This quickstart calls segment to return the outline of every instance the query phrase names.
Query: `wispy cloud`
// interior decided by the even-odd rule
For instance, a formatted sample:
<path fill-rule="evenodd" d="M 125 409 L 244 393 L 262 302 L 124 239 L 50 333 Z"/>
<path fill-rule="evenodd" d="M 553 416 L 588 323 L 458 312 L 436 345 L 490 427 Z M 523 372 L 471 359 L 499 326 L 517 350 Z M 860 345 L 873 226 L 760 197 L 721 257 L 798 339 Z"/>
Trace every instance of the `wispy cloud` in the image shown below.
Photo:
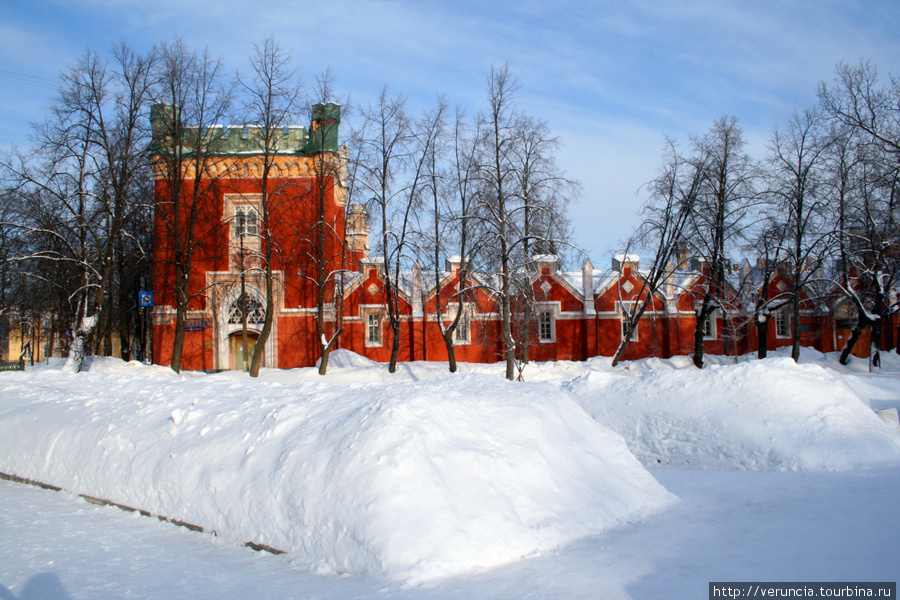
<path fill-rule="evenodd" d="M 336 73 L 339 87 L 357 101 L 368 101 L 385 85 L 408 96 L 413 108 L 426 108 L 440 92 L 475 113 L 483 105 L 485 74 L 492 63 L 508 61 L 522 84 L 519 102 L 539 118 L 548 120 L 564 144 L 560 162 L 570 175 L 584 182 L 585 198 L 577 209 L 581 243 L 600 253 L 635 222 L 635 190 L 655 174 L 664 133 L 681 139 L 705 131 L 714 119 L 728 113 L 739 117 L 754 150 L 762 148 L 774 125 L 814 102 L 817 82 L 831 79 L 836 62 L 869 57 L 886 72 L 900 63 L 900 4 L 894 0 L 768 0 L 578 1 L 506 0 L 486 3 L 481 0 L 338 0 L 314 3 L 279 0 L 248 4 L 243 0 L 35 0 L 0 5 L 0 58 L 9 72 L 53 80 L 60 69 L 71 64 L 88 45 L 101 52 L 123 37 L 139 49 L 178 35 L 194 48 L 208 47 L 214 55 L 222 55 L 231 69 L 244 69 L 253 44 L 272 34 L 290 50 L 308 82 L 328 66 Z M 25 142 L 28 120 L 34 120 L 53 93 L 49 89 L 0 79 L 0 143 Z"/>

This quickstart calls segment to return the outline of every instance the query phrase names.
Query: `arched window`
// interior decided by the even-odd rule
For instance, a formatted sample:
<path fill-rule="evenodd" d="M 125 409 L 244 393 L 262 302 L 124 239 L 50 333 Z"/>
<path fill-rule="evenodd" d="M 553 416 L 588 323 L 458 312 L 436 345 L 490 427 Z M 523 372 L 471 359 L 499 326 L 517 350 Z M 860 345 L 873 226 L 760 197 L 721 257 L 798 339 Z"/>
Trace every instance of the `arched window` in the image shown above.
<path fill-rule="evenodd" d="M 247 324 L 263 324 L 265 320 L 265 308 L 261 301 L 254 296 L 246 293 L 243 297 L 243 303 L 240 296 L 236 297 L 228 307 L 227 316 L 227 322 L 230 324 L 241 324 L 243 313 L 247 313 Z"/>

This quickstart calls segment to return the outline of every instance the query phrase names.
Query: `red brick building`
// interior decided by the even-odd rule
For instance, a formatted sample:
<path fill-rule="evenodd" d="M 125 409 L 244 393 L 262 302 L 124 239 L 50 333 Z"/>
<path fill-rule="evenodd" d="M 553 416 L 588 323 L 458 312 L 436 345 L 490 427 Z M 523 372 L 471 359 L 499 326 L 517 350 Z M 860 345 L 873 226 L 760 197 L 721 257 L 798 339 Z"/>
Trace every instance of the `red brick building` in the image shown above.
<path fill-rule="evenodd" d="M 273 175 L 267 180 L 272 210 L 272 236 L 277 238 L 279 251 L 273 260 L 276 282 L 274 328 L 265 346 L 264 366 L 286 368 L 313 366 L 318 359 L 313 223 L 317 222 L 316 203 L 323 203 L 325 217 L 333 234 L 323 254 L 330 280 L 326 336 L 344 326 L 336 346 L 384 363 L 390 359 L 392 329 L 387 326 L 383 263 L 368 253 L 368 226 L 364 208 L 347 204 L 346 150 L 336 143 L 341 107 L 331 104 L 316 106 L 311 127 L 285 127 Z M 196 252 L 190 271 L 190 299 L 182 369 L 239 369 L 244 366 L 242 313 L 246 311 L 250 341 L 257 338 L 266 313 L 259 250 L 260 155 L 253 143 L 261 132 L 250 126 L 212 128 L 207 134 L 218 141 L 215 160 L 199 177 L 204 190 L 196 234 Z M 522 336 L 522 321 L 517 318 L 518 340 L 527 339 L 529 360 L 582 360 L 595 356 L 613 356 L 621 342 L 623 310 L 642 299 L 642 274 L 637 256 L 618 256 L 607 269 L 596 270 L 589 259 L 578 272 L 561 271 L 555 257 L 539 257 L 531 280 L 533 305 L 528 336 Z M 462 260 L 450 257 L 439 276 L 416 269 L 404 273 L 400 282 L 400 361 L 448 359 L 438 320 L 449 323 L 456 314 Z M 674 272 L 651 301 L 622 359 L 692 354 L 693 350 L 697 297 L 704 281 L 702 262 Z M 162 163 L 158 160 L 156 242 L 154 263 L 153 362 L 164 365 L 171 363 L 175 320 L 174 282 L 177 245 L 172 240 L 170 191 Z M 463 362 L 493 362 L 503 360 L 501 307 L 489 290 L 496 274 L 468 273 L 463 318 L 454 339 L 456 359 Z M 705 326 L 704 351 L 710 354 L 741 354 L 756 351 L 758 340 L 751 313 L 760 289 L 753 287 L 754 271 L 748 263 L 729 278 L 723 296 L 729 309 L 717 311 Z M 826 295 L 820 298 L 801 297 L 801 343 L 824 352 L 842 348 L 849 316 L 845 306 Z M 790 313 L 784 306 L 767 321 L 769 348 L 791 345 Z M 786 272 L 778 271 L 769 284 L 769 298 L 784 294 L 791 284 Z M 437 315 L 437 296 L 443 312 Z"/>
<path fill-rule="evenodd" d="M 189 160 L 183 168 L 190 171 L 180 190 L 177 206 L 172 194 L 171 164 L 162 153 L 172 151 L 159 118 L 172 107 L 158 106 L 154 108 L 156 202 L 154 261 L 153 360 L 157 365 L 171 363 L 176 313 L 176 264 L 185 264 L 185 247 L 191 246 L 189 301 L 182 367 L 188 369 L 239 369 L 244 367 L 242 314 L 246 311 L 251 344 L 258 338 L 265 315 L 265 302 L 262 248 L 262 173 L 261 129 L 248 125 L 210 127 L 203 134 L 211 155 L 199 174 Z M 272 332 L 265 344 L 264 366 L 296 366 L 313 364 L 318 357 L 315 320 L 317 301 L 312 269 L 316 261 L 316 223 L 324 222 L 329 233 L 322 241 L 324 269 L 328 274 L 357 269 L 365 237 L 347 231 L 346 153 L 336 142 L 341 107 L 330 104 L 315 106 L 310 130 L 296 126 L 280 128 L 272 168 L 266 180 L 269 232 L 277 247 L 272 259 L 275 283 L 275 312 Z M 198 215 L 191 241 L 175 239 L 176 216 L 184 224 L 193 210 Z M 347 239 L 347 252 L 342 252 L 342 240 Z"/>

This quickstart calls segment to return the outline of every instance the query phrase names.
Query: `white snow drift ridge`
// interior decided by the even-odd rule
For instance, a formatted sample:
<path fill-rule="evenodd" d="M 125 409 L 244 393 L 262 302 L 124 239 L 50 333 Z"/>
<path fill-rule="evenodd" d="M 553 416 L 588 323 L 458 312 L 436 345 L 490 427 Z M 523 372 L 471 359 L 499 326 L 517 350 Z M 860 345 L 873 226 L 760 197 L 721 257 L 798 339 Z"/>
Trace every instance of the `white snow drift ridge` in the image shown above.
<path fill-rule="evenodd" d="M 790 359 L 777 358 L 703 369 L 654 370 L 634 377 L 622 371 L 589 372 L 563 385 L 590 414 L 623 435 L 632 451 L 646 466 L 683 466 L 699 468 L 717 468 L 803 470 L 808 469 L 839 470 L 900 464 L 900 437 L 880 420 L 870 408 L 849 388 L 840 375 L 814 364 L 796 364 Z"/>
<path fill-rule="evenodd" d="M 659 509 L 674 499 L 629 452 L 622 437 L 592 420 L 576 403 L 550 384 L 513 384 L 482 374 L 447 376 L 421 382 L 390 384 L 275 383 L 238 381 L 211 376 L 171 377 L 154 368 L 110 369 L 96 362 L 89 372 L 71 375 L 52 369 L 2 374 L 0 385 L 0 471 L 195 524 L 239 544 L 249 540 L 287 551 L 295 561 L 319 572 L 366 572 L 392 580 L 417 582 L 503 563 L 557 546 Z"/>

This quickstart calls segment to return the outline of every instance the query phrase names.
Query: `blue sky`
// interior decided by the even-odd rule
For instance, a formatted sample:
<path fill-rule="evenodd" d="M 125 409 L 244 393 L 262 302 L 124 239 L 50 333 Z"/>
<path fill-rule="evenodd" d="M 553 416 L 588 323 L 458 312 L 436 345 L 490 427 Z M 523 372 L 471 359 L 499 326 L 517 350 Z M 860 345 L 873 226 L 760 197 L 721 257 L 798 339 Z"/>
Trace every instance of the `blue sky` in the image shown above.
<path fill-rule="evenodd" d="M 230 69 L 244 69 L 253 44 L 272 34 L 290 51 L 308 83 L 327 66 L 336 74 L 338 89 L 357 103 L 372 100 L 383 86 L 408 96 L 412 109 L 425 110 L 440 93 L 475 114 L 484 104 L 485 75 L 492 63 L 508 61 L 521 86 L 519 101 L 524 110 L 547 122 L 563 144 L 558 161 L 569 176 L 582 182 L 583 198 L 570 210 L 576 226 L 576 241 L 600 267 L 637 222 L 636 213 L 644 197 L 637 190 L 657 173 L 664 135 L 682 140 L 705 131 L 720 115 L 738 116 L 753 155 L 761 157 L 774 127 L 785 123 L 793 111 L 813 105 L 818 83 L 832 81 L 836 63 L 870 59 L 884 76 L 900 73 L 900 4 L 897 0 L 611 1 L 464 1 L 406 0 L 354 1 L 124 0 L 0 1 L 0 148 L 28 145 L 29 123 L 41 119 L 53 97 L 58 72 L 74 62 L 89 47 L 103 53 L 123 38 L 138 50 L 180 35 L 193 49 L 208 47 L 213 55 L 221 55 Z"/>

